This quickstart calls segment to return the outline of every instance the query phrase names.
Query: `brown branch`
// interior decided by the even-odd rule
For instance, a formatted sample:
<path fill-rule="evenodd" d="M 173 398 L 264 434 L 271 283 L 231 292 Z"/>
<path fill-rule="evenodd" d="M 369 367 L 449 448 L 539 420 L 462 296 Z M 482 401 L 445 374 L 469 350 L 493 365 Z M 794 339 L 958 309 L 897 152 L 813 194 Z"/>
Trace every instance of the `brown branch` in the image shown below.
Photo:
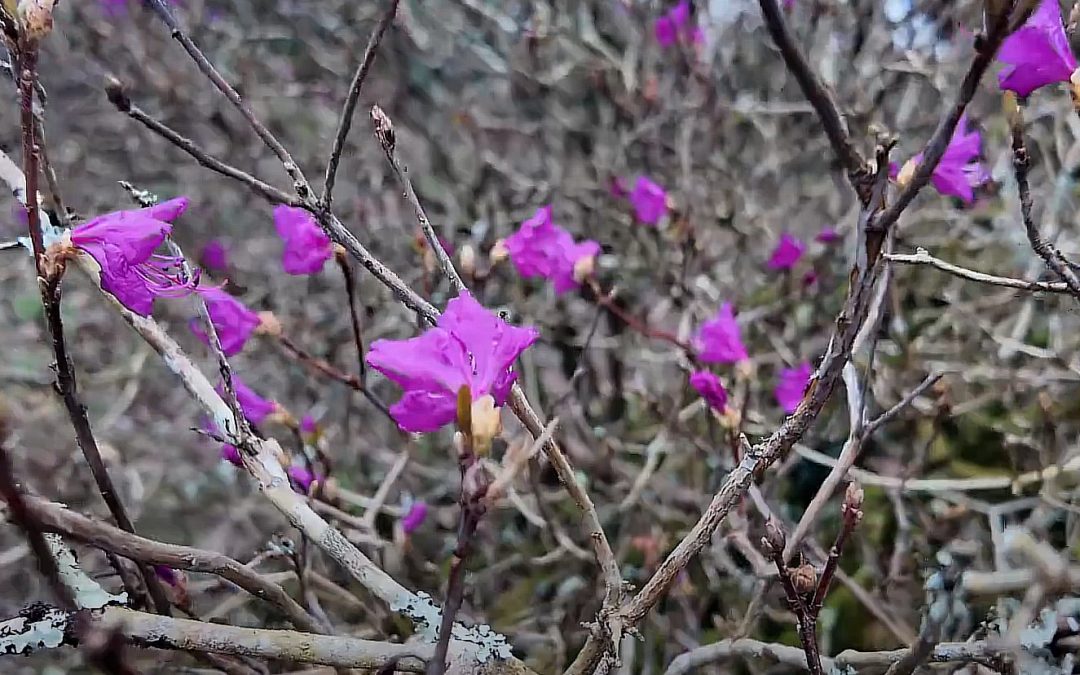
<path fill-rule="evenodd" d="M 1055 293 L 1072 293 L 1066 283 L 1056 282 L 1032 281 L 991 275 L 958 266 L 930 255 L 925 249 L 920 248 L 913 254 L 886 254 L 884 257 L 891 262 L 915 265 L 927 265 L 961 278 L 976 282 L 1029 291 Z"/>
<path fill-rule="evenodd" d="M 1028 171 L 1030 167 L 1030 157 L 1025 143 L 1023 114 L 1014 97 L 1008 96 L 1009 123 L 1013 156 L 1013 168 L 1018 190 L 1022 219 L 1028 240 L 1032 248 L 1043 260 L 1048 268 L 1063 281 L 1071 294 L 1080 301 L 1080 280 L 1061 252 L 1043 238 L 1032 215 L 1033 202 L 1028 179 Z"/>
<path fill-rule="evenodd" d="M 25 501 L 29 514 L 38 520 L 43 529 L 139 562 L 167 566 L 172 568 L 218 575 L 255 596 L 279 608 L 298 629 L 313 633 L 326 633 L 323 628 L 277 584 L 268 581 L 261 575 L 237 561 L 219 553 L 185 546 L 163 543 L 135 535 L 87 517 L 41 498 L 27 497 Z"/>
<path fill-rule="evenodd" d="M 67 349 L 61 312 L 61 283 L 64 267 L 63 262 L 49 262 L 45 251 L 40 219 L 38 184 L 37 120 L 33 112 L 34 84 L 37 80 L 37 45 L 31 38 L 21 41 L 19 59 L 20 116 L 22 132 L 27 222 L 34 253 L 39 289 L 54 354 L 55 391 L 60 395 L 75 433 L 77 442 L 88 464 L 97 487 L 111 514 L 121 528 L 134 533 L 134 527 L 118 495 L 102 458 L 85 409 L 78 395 L 75 369 Z M 143 564 L 140 569 L 152 605 L 161 613 L 168 614 L 170 606 L 163 589 L 151 570 Z M 134 598 L 140 589 L 128 588 Z"/>
<path fill-rule="evenodd" d="M 339 120 L 330 156 L 326 168 L 323 194 L 321 200 L 323 208 L 329 210 L 332 204 L 332 193 L 338 167 L 345 142 L 351 128 L 352 121 L 363 84 L 372 65 L 380 42 L 394 19 L 400 0 L 390 0 L 390 3 L 371 35 L 359 64 L 351 82 Z"/>
<path fill-rule="evenodd" d="M 865 160 L 852 143 L 841 113 L 826 86 L 818 77 L 795 42 L 794 37 L 789 29 L 777 0 L 759 0 L 763 18 L 771 37 L 780 51 L 788 69 L 795 78 L 808 101 L 814 109 L 835 152 L 848 175 L 848 180 L 861 196 L 868 190 L 867 180 L 872 176 Z"/>

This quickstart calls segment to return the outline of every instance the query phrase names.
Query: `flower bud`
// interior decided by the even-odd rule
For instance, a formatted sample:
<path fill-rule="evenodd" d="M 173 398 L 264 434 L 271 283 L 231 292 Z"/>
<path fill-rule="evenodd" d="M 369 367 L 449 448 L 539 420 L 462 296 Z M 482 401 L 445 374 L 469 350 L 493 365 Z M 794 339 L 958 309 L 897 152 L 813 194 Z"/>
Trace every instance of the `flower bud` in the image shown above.
<path fill-rule="evenodd" d="M 40 40 L 46 37 L 51 31 L 53 27 L 53 7 L 56 0 L 21 0 L 18 5 L 17 12 L 25 36 L 33 40 Z"/>
<path fill-rule="evenodd" d="M 766 533 L 762 540 L 762 544 L 766 551 L 770 555 L 780 553 L 784 549 L 786 542 L 786 537 L 781 527 L 774 518 L 770 518 L 766 524 Z"/>
<path fill-rule="evenodd" d="M 846 489 L 843 504 L 845 508 L 853 510 L 861 510 L 864 500 L 864 492 L 857 482 L 851 482 Z"/>
<path fill-rule="evenodd" d="M 471 408 L 471 431 L 474 453 L 478 456 L 486 456 L 490 451 L 493 439 L 501 433 L 501 419 L 500 410 L 495 405 L 492 395 L 485 395 L 473 402 Z"/>
<path fill-rule="evenodd" d="M 489 252 L 489 260 L 492 265 L 494 265 L 505 260 L 509 257 L 509 251 L 503 239 L 500 239 L 493 245 Z"/>
<path fill-rule="evenodd" d="M 395 135 L 392 122 L 382 109 L 378 105 L 374 105 L 370 113 L 374 127 L 375 136 L 380 143 L 387 154 L 393 153 L 396 142 Z"/>
<path fill-rule="evenodd" d="M 573 266 L 573 279 L 579 283 L 583 283 L 587 279 L 591 278 L 595 271 L 595 266 L 596 260 L 595 256 L 588 255 L 578 259 Z"/>
<path fill-rule="evenodd" d="M 262 311 L 258 313 L 259 323 L 256 329 L 256 333 L 267 335 L 273 337 L 280 337 L 282 333 L 282 327 L 280 322 L 276 317 L 272 311 Z"/>
<path fill-rule="evenodd" d="M 463 244 L 459 250 L 458 254 L 459 264 L 462 272 L 466 275 L 470 277 L 474 276 L 476 271 L 476 252 L 473 246 L 469 244 Z"/>
<path fill-rule="evenodd" d="M 806 563 L 794 568 L 788 568 L 794 588 L 801 595 L 809 593 L 815 590 L 817 585 L 817 573 L 812 564 Z"/>
<path fill-rule="evenodd" d="M 911 181 L 918 166 L 918 162 L 913 158 L 907 161 L 902 167 L 899 172 L 896 180 L 897 184 L 901 189 L 906 188 Z"/>

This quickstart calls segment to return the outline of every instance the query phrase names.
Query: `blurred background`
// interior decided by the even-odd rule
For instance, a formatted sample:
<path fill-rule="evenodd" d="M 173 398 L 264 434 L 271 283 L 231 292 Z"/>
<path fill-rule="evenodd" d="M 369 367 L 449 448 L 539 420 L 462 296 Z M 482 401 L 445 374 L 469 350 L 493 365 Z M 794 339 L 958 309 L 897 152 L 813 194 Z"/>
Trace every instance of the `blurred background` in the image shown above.
<path fill-rule="evenodd" d="M 366 83 L 337 178 L 335 212 L 362 243 L 438 307 L 452 297 L 371 131 L 367 110 L 377 102 L 394 121 L 398 150 L 425 208 L 481 302 L 543 335 L 520 363 L 521 381 L 537 409 L 562 420 L 558 436 L 591 494 L 629 582 L 640 585 L 692 525 L 733 461 L 728 430 L 688 385 L 689 362 L 669 341 L 649 338 L 601 307 L 589 289 L 558 296 L 544 280 L 522 280 L 509 263 L 492 264 L 488 251 L 544 204 L 570 233 L 602 243 L 597 276 L 626 316 L 685 341 L 726 302 L 734 302 L 753 366 L 747 378 L 726 367 L 715 370 L 741 401 L 742 428 L 754 441 L 775 429 L 785 415 L 773 392 L 780 370 L 820 358 L 845 292 L 858 205 L 824 135 L 749 0 L 695 0 L 690 22 L 701 33 L 661 45 L 654 25 L 675 3 L 622 0 L 403 0 Z M 964 551 L 973 568 L 995 569 L 994 531 L 1020 521 L 1063 550 L 1076 545 L 1071 475 L 1022 490 L 965 491 L 964 479 L 1013 476 L 1066 461 L 1077 438 L 1080 324 L 1073 299 L 973 284 L 925 267 L 896 266 L 872 362 L 864 358 L 869 414 L 888 409 L 933 371 L 947 376 L 872 438 L 857 465 L 869 472 L 864 520 L 849 546 L 821 620 L 823 651 L 897 648 L 918 631 L 923 577 L 942 551 Z M 217 156 L 291 192 L 281 165 L 198 70 L 154 14 L 135 0 L 62 2 L 40 60 L 49 151 L 65 204 L 82 218 L 133 206 L 121 179 L 162 196 L 191 198 L 174 238 L 193 257 L 212 241 L 227 250 L 227 269 L 206 272 L 256 310 L 274 312 L 290 339 L 347 372 L 359 371 L 342 276 L 333 264 L 310 278 L 283 274 L 270 203 L 208 170 L 110 106 L 103 91 L 107 75 L 123 81 L 133 102 Z M 218 445 L 196 432 L 201 414 L 166 368 L 78 274 L 65 280 L 64 313 L 84 401 L 113 475 L 142 535 L 224 552 L 296 589 L 289 551 L 302 543 L 243 473 L 220 459 Z M 257 392 L 317 421 L 336 490 L 311 498 L 368 554 L 404 585 L 442 599 L 457 525 L 458 474 L 447 431 L 410 438 L 360 395 L 303 368 L 269 338 L 258 338 L 231 362 Z M 896 134 L 898 164 L 920 151 L 970 62 L 981 2 L 931 0 L 797 0 L 786 15 L 799 43 L 833 92 L 864 154 L 878 131 Z M 321 177 L 350 78 L 384 4 L 370 1 L 184 0 L 173 7 L 195 40 L 312 178 Z M 599 605 L 597 571 L 577 512 L 552 471 L 541 462 L 481 524 L 460 617 L 489 623 L 512 640 L 516 654 L 542 673 L 561 672 L 578 651 Z M 33 491 L 99 517 L 107 516 L 52 386 L 51 356 L 29 255 L 0 252 L 0 402 L 10 419 L 17 473 Z M 726 523 L 626 648 L 626 673 L 659 673 L 678 653 L 733 635 L 798 644 L 780 589 L 762 582 L 753 559 L 765 519 L 746 507 Z M 1037 278 L 1043 273 L 1020 224 L 1007 130 L 996 85 L 988 76 L 968 111 L 993 178 L 969 205 L 926 188 L 899 223 L 897 252 L 923 247 L 954 263 L 1005 276 Z M 1033 194 L 1043 233 L 1068 255 L 1077 253 L 1076 186 L 1080 130 L 1065 89 L 1052 87 L 1033 95 L 1028 108 Z M 351 583 L 345 573 L 310 549 L 310 567 L 327 581 L 315 591 L 337 631 L 381 639 L 406 639 L 410 628 Z M 829 469 L 795 451 L 763 479 L 761 493 L 775 515 L 796 522 Z M 249 626 L 284 626 L 282 618 L 209 575 L 191 574 L 186 589 L 200 618 Z M 22 537 L 9 526 L 0 531 L 0 611 L 7 617 L 46 593 Z M 372 276 L 357 268 L 364 341 L 412 336 L 416 321 Z M 646 175 L 667 190 L 670 211 L 658 228 L 640 224 L 618 187 Z M 801 445 L 835 457 L 847 435 L 847 411 L 840 391 Z M 190 301 L 159 301 L 155 315 L 213 374 L 211 355 L 189 333 Z M 84 672 L 78 652 L 68 649 L 3 662 L 3 672 Z M 793 270 L 772 270 L 765 264 L 784 232 L 806 241 L 806 253 Z M 13 85 L 0 112 L 0 144 L 13 158 L 19 155 L 18 111 Z M 186 654 L 163 652 L 130 656 L 148 672 L 178 672 L 194 663 Z M 827 549 L 838 528 L 838 499 L 819 516 L 810 539 Z M 84 566 L 111 588 L 118 583 L 100 552 L 84 550 Z M 22 235 L 13 202 L 1 206 L 0 240 Z M 905 490 L 900 479 L 956 478 L 942 490 Z M 732 660 L 703 673 L 786 672 Z M 430 507 L 423 523 L 406 533 L 401 517 L 418 500 Z M 371 388 L 385 402 L 397 400 L 398 387 L 373 373 Z M 508 443 L 524 442 L 518 422 L 504 414 Z M 972 603 L 970 622 L 985 620 L 991 607 Z M 268 423 L 263 432 L 289 440 L 288 429 Z"/>

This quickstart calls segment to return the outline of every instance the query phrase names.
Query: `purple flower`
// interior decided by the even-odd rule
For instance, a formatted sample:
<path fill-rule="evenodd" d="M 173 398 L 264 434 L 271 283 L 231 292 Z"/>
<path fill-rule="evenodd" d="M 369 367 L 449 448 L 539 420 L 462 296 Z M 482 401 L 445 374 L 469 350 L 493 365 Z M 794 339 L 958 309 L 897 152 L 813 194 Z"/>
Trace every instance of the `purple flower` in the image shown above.
<path fill-rule="evenodd" d="M 689 379 L 691 385 L 705 400 L 711 408 L 718 412 L 722 413 L 726 408 L 728 397 L 727 393 L 719 377 L 708 371 L 697 371 L 692 373 Z"/>
<path fill-rule="evenodd" d="M 805 362 L 794 368 L 785 368 L 780 371 L 777 384 L 774 392 L 776 399 L 786 413 L 790 414 L 794 412 L 800 402 L 812 375 L 812 369 L 809 363 Z"/>
<path fill-rule="evenodd" d="M 318 429 L 317 423 L 311 414 L 307 414 L 301 419 L 300 426 L 301 432 L 307 434 L 314 434 Z"/>
<path fill-rule="evenodd" d="M 783 233 L 770 258 L 767 263 L 768 268 L 774 270 L 790 269 L 796 265 L 803 255 L 805 250 L 805 245 L 802 241 L 787 233 Z"/>
<path fill-rule="evenodd" d="M 1072 52 L 1064 29 L 1058 0 L 1042 0 L 1024 25 L 1010 35 L 1003 43 L 997 54 L 998 59 L 1007 65 L 998 74 L 999 84 L 1002 90 L 1010 90 L 1021 96 L 1027 96 L 1040 87 L 1057 82 L 1069 82 L 1073 73 L 1077 68 L 1077 61 Z"/>
<path fill-rule="evenodd" d="M 428 432 L 435 431 L 456 419 L 458 390 L 468 385 L 473 401 L 490 394 L 498 406 L 503 404 L 517 375 L 510 367 L 520 354 L 539 338 L 535 328 L 520 328 L 509 325 L 477 302 L 466 290 L 448 304 L 437 325 L 416 337 L 404 340 L 377 340 L 371 346 L 366 357 L 367 363 L 403 388 L 405 394 L 389 410 L 402 429 L 411 432 Z"/>
<path fill-rule="evenodd" d="M 403 530 L 406 534 L 410 534 L 416 530 L 422 525 L 426 518 L 428 513 L 428 507 L 426 503 L 422 501 L 413 501 L 405 515 L 401 518 L 401 523 Z"/>
<path fill-rule="evenodd" d="M 817 242 L 825 244 L 831 244 L 841 240 L 841 234 L 833 227 L 828 226 L 823 228 L 815 238 Z"/>
<path fill-rule="evenodd" d="M 311 214 L 302 208 L 279 205 L 273 211 L 276 230 L 284 242 L 282 262 L 284 270 L 291 275 L 307 275 L 321 271 L 326 261 L 334 255 L 332 242 L 328 236 L 318 225 Z"/>
<path fill-rule="evenodd" d="M 659 44 L 665 48 L 673 46 L 683 37 L 694 43 L 699 43 L 702 38 L 700 29 L 690 25 L 690 5 L 689 0 L 681 0 L 678 4 L 663 15 L 657 18 L 654 24 L 654 35 Z"/>
<path fill-rule="evenodd" d="M 630 200 L 635 210 L 636 216 L 641 222 L 651 225 L 656 225 L 666 213 L 667 207 L 667 194 L 661 186 L 646 177 L 642 176 L 638 178 L 633 191 L 630 196 Z"/>
<path fill-rule="evenodd" d="M 181 297 L 191 293 L 198 279 L 184 279 L 182 268 L 183 258 L 156 254 L 155 250 L 172 231 L 171 222 L 180 216 L 189 204 L 187 198 L 181 197 L 147 208 L 114 212 L 97 217 L 71 230 L 71 241 L 74 246 L 92 257 L 100 268 L 101 287 L 134 313 L 144 316 L 151 314 L 155 297 Z"/>
<path fill-rule="evenodd" d="M 782 5 L 785 10 L 791 10 L 795 4 L 795 0 L 782 0 Z"/>
<path fill-rule="evenodd" d="M 227 357 L 239 353 L 260 323 L 259 315 L 248 308 L 239 300 L 217 287 L 200 287 L 195 290 L 201 295 L 206 304 L 209 315 L 217 333 L 223 352 Z M 200 318 L 194 318 L 189 323 L 189 328 L 202 343 L 209 345 L 209 339 L 204 329 Z"/>
<path fill-rule="evenodd" d="M 243 463 L 238 450 L 235 446 L 228 444 L 222 444 L 220 451 L 220 455 L 221 459 L 230 463 L 238 467 L 243 467 Z"/>
<path fill-rule="evenodd" d="M 277 403 L 260 396 L 247 386 L 237 375 L 233 372 L 232 381 L 237 400 L 245 417 L 253 424 L 258 425 L 277 409 Z M 214 389 L 220 396 L 224 397 L 224 389 L 221 382 Z"/>
<path fill-rule="evenodd" d="M 730 302 L 724 302 L 721 307 L 716 317 L 701 326 L 695 340 L 700 359 L 707 363 L 734 363 L 748 359 L 748 353 L 742 341 L 739 327 L 734 315 L 733 307 Z"/>
<path fill-rule="evenodd" d="M 163 581 L 171 586 L 176 587 L 181 583 L 180 575 L 176 570 L 168 566 L 155 564 L 152 568 L 156 576 Z"/>
<path fill-rule="evenodd" d="M 512 262 L 523 277 L 542 277 L 552 280 L 557 294 L 561 294 L 580 286 L 578 270 L 590 268 L 589 262 L 600 253 L 600 244 L 591 240 L 575 243 L 571 234 L 552 222 L 552 206 L 545 206 L 538 209 L 534 215 L 523 223 L 517 232 L 503 241 Z"/>
<path fill-rule="evenodd" d="M 978 131 L 968 131 L 966 114 L 961 117 L 943 156 L 931 175 L 931 182 L 940 194 L 955 196 L 967 204 L 974 202 L 974 188 L 982 185 L 990 180 L 990 174 L 978 159 L 980 153 L 981 137 Z M 923 154 L 919 153 L 908 161 L 896 174 L 896 179 L 903 185 L 908 181 L 923 158 Z"/>
<path fill-rule="evenodd" d="M 306 495 L 310 493 L 312 483 L 320 478 L 314 474 L 304 466 L 297 464 L 293 464 L 288 468 L 287 473 L 293 485 L 294 490 L 300 494 Z"/>
<path fill-rule="evenodd" d="M 215 271 L 225 271 L 228 267 L 228 253 L 224 244 L 219 239 L 213 239 L 205 244 L 202 249 L 200 255 L 200 261 L 204 268 Z"/>

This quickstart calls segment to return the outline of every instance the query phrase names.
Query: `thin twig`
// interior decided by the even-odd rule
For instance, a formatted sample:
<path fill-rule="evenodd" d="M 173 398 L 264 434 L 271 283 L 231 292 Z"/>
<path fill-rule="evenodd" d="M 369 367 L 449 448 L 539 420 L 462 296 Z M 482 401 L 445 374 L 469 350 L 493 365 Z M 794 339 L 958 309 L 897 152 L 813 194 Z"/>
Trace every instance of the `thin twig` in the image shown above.
<path fill-rule="evenodd" d="M 118 80 L 110 79 L 106 84 L 106 93 L 109 100 L 117 109 L 193 157 L 199 164 L 223 175 L 241 182 L 273 203 L 280 203 L 295 206 L 301 206 L 300 200 L 240 169 L 224 162 L 208 153 L 193 141 L 179 133 L 133 104 Z"/>
<path fill-rule="evenodd" d="M 1010 98 L 1009 113 L 1009 122 L 1013 155 L 1013 165 L 1021 209 L 1022 221 L 1031 247 L 1043 260 L 1048 268 L 1063 281 L 1072 295 L 1080 301 L 1080 279 L 1059 251 L 1042 237 L 1032 215 L 1033 202 L 1028 179 L 1028 172 L 1030 165 L 1030 159 L 1024 136 L 1022 111 L 1014 99 Z"/>
<path fill-rule="evenodd" d="M 228 101 L 242 114 L 256 134 L 280 160 L 286 172 L 294 182 L 294 186 L 302 198 L 307 198 L 312 195 L 307 181 L 299 167 L 285 148 L 244 102 L 238 93 L 223 77 L 184 31 L 164 0 L 148 0 L 151 7 L 170 30 L 172 38 L 180 43 L 199 69 Z"/>
<path fill-rule="evenodd" d="M 364 344 L 362 334 L 362 326 L 359 311 L 355 275 L 343 248 L 336 248 L 335 253 L 335 259 L 341 271 L 346 289 L 353 339 L 357 350 L 359 373 L 359 383 L 366 394 L 366 369 Z"/>
<path fill-rule="evenodd" d="M 808 101 L 814 109 L 833 148 L 845 170 L 853 187 L 862 195 L 867 189 L 866 181 L 872 176 L 865 160 L 852 143 L 841 113 L 826 86 L 815 73 L 802 52 L 795 43 L 794 38 L 787 25 L 777 0 L 759 0 L 763 19 L 770 34 L 779 49 L 788 69 L 795 78 Z"/>
<path fill-rule="evenodd" d="M 402 188 L 404 196 L 412 208 L 425 237 L 441 269 L 457 293 L 468 290 L 438 238 L 414 190 L 406 167 L 399 161 L 396 151 L 396 140 L 392 122 L 382 109 L 376 105 L 370 111 L 376 137 Z"/>
<path fill-rule="evenodd" d="M 337 381 L 364 395 L 383 415 L 392 420 L 388 407 L 373 393 L 366 387 L 360 376 L 342 371 L 325 360 L 315 356 L 297 344 L 285 334 L 277 335 L 277 341 L 287 353 L 301 363 L 329 378 Z"/>
<path fill-rule="evenodd" d="M 927 265 L 958 277 L 977 282 L 1023 290 L 1056 293 L 1072 293 L 1066 283 L 1056 282 L 1030 281 L 1019 279 L 995 276 L 957 266 L 953 264 L 930 255 L 926 249 L 918 248 L 915 254 L 885 254 L 884 257 L 891 262 L 918 265 Z"/>
<path fill-rule="evenodd" d="M 338 167 L 346 139 L 349 133 L 363 84 L 374 61 L 380 42 L 393 21 L 397 11 L 399 0 L 390 0 L 390 3 L 370 37 L 363 55 L 351 82 L 338 123 L 333 145 L 326 169 L 323 194 L 320 201 L 323 207 L 328 210 L 332 207 L 332 193 Z"/>

